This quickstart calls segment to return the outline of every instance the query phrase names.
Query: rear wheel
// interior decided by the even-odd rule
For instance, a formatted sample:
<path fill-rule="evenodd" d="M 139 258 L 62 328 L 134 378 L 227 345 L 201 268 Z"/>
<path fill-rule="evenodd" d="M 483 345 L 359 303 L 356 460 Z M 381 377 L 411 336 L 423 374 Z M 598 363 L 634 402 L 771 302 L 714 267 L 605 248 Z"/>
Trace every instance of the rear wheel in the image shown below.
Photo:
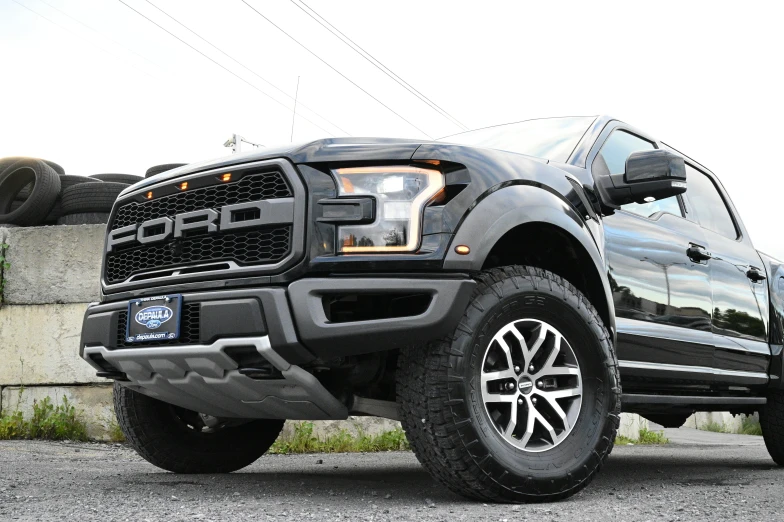
<path fill-rule="evenodd" d="M 471 498 L 503 502 L 552 501 L 570 496 L 586 486 L 599 470 L 611 450 L 619 423 L 620 389 L 617 362 L 611 340 L 595 309 L 572 285 L 550 272 L 530 267 L 512 266 L 485 272 L 478 279 L 479 284 L 453 337 L 401 351 L 398 374 L 398 396 L 404 428 L 420 461 L 435 477 L 455 492 Z"/>
<path fill-rule="evenodd" d="M 220 419 L 174 406 L 152 398 L 115 383 L 114 388 L 114 405 L 119 425 L 129 444 L 147 461 L 160 468 L 177 473 L 227 473 L 246 467 L 258 459 L 271 447 L 283 428 L 284 420 L 252 420 Z"/>
<path fill-rule="evenodd" d="M 774 391 L 768 395 L 766 404 L 760 412 L 760 422 L 765 443 L 771 457 L 779 466 L 784 466 L 784 391 Z"/>

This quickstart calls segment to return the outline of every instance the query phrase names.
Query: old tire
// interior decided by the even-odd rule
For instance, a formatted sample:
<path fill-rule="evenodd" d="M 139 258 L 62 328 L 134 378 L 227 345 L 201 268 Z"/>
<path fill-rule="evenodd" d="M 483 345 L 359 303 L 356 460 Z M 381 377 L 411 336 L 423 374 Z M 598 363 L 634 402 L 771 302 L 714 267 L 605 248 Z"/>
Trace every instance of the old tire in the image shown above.
<path fill-rule="evenodd" d="M 141 176 L 133 175 L 129 174 L 111 173 L 105 174 L 99 174 L 91 175 L 90 178 L 102 181 L 109 182 L 114 182 L 123 183 L 131 185 L 139 182 L 145 179 Z"/>
<path fill-rule="evenodd" d="M 0 174 L 6 169 L 18 161 L 23 160 L 37 159 L 39 158 L 17 157 L 8 157 L 0 159 Z M 45 163 L 60 176 L 65 175 L 65 170 L 58 164 L 52 161 L 39 159 L 39 161 L 43 161 Z"/>
<path fill-rule="evenodd" d="M 60 193 L 61 185 L 60 176 L 43 161 L 32 159 L 22 159 L 5 169 L 0 175 L 0 223 L 8 223 L 23 226 L 34 226 L 43 222 L 54 207 L 56 201 Z M 34 180 L 34 185 L 28 198 L 17 208 L 10 210 L 19 192 Z"/>
<path fill-rule="evenodd" d="M 401 350 L 398 372 L 398 399 L 403 426 L 417 457 L 435 478 L 460 495 L 485 501 L 512 502 L 552 501 L 567 497 L 583 489 L 601 468 L 612 449 L 619 422 L 621 394 L 617 360 L 609 334 L 593 306 L 570 283 L 549 272 L 532 267 L 512 266 L 483 272 L 468 307 L 452 337 Z M 570 424 L 556 425 L 550 400 L 556 401 Z M 513 429 L 505 435 L 513 411 L 517 411 L 517 424 L 526 433 Z M 543 330 L 541 347 L 528 352 L 530 348 Z M 521 335 L 527 344 L 519 343 L 511 332 L 519 327 Z M 553 435 L 547 434 L 540 417 L 551 424 Z M 481 379 L 488 379 L 484 388 L 492 402 L 485 402 Z M 507 381 L 490 377 L 511 374 L 516 376 Z M 512 334 L 506 352 L 498 339 L 505 341 Z M 567 343 L 556 344 L 557 332 Z M 522 400 L 519 411 L 511 408 Z M 504 388 L 514 382 L 513 392 Z"/>
<path fill-rule="evenodd" d="M 765 444 L 772 459 L 780 466 L 784 466 L 784 391 L 774 391 L 768 394 L 766 405 L 760 410 L 760 422 Z"/>
<path fill-rule="evenodd" d="M 94 183 L 84 183 L 65 189 L 62 193 L 62 201 L 63 215 L 78 213 L 100 212 L 98 213 L 110 212 L 114 203 L 121 192 L 130 185 L 112 182 L 96 182 Z"/>
<path fill-rule="evenodd" d="M 173 163 L 171 164 L 163 164 L 154 166 L 149 168 L 146 172 L 145 177 L 148 178 L 167 171 L 183 166 L 188 165 L 184 163 Z"/>
<path fill-rule="evenodd" d="M 114 406 L 119 425 L 129 444 L 146 460 L 157 467 L 177 473 L 227 473 L 238 470 L 253 463 L 271 447 L 283 428 L 284 420 L 254 420 L 239 424 L 207 428 L 199 415 L 152 398 L 115 383 L 114 388 Z"/>

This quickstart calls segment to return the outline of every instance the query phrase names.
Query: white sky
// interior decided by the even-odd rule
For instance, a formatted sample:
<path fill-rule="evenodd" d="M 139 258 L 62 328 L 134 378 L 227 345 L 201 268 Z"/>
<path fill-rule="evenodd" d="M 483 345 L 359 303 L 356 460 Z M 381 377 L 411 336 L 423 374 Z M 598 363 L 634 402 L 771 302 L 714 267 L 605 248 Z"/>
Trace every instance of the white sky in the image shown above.
<path fill-rule="evenodd" d="M 314 10 L 469 128 L 544 116 L 610 114 L 656 136 L 711 168 L 724 181 L 757 247 L 784 260 L 779 212 L 783 185 L 777 152 L 781 147 L 784 112 L 781 68 L 784 39 L 781 3 L 692 2 L 589 2 L 349 1 L 305 0 Z M 153 164 L 196 161 L 228 154 L 222 144 L 233 132 L 269 146 L 290 141 L 292 113 L 115 0 L 0 0 L 0 156 L 29 155 L 57 161 L 71 174 L 110 172 L 142 173 Z M 302 114 L 337 136 L 345 136 L 335 125 L 354 136 L 425 137 L 298 46 L 239 0 L 217 1 L 152 0 L 154 4 L 292 96 L 300 75 L 299 101 L 328 120 L 300 107 Z M 255 8 L 361 86 L 431 136 L 440 137 L 461 130 L 370 65 L 287 0 L 248 0 Z M 292 101 L 177 24 L 145 0 L 123 0 L 133 7 L 290 108 Z M 294 131 L 294 141 L 325 137 L 325 132 L 298 117 Z"/>

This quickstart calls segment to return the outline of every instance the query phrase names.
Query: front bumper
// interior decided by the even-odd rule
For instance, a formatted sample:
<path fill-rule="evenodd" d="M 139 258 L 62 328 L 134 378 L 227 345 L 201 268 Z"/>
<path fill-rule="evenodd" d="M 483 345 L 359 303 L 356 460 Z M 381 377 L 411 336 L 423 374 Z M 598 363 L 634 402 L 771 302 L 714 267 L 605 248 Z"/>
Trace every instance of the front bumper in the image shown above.
<path fill-rule="evenodd" d="M 308 419 L 339 419 L 348 416 L 347 408 L 306 370 L 308 363 L 398 348 L 439 338 L 454 331 L 468 303 L 476 282 L 463 276 L 450 279 L 414 278 L 324 278 L 302 279 L 286 287 L 278 287 L 183 294 L 183 308 L 190 310 L 180 342 L 125 345 L 123 324 L 127 319 L 127 301 L 91 305 L 85 315 L 80 346 L 80 355 L 101 374 L 113 376 L 126 385 L 167 402 L 200 412 L 222 417 Z M 325 296 L 366 293 L 377 297 L 387 294 L 413 294 L 430 296 L 425 311 L 417 310 L 410 315 L 345 322 L 330 322 L 323 304 Z M 270 371 L 264 375 L 251 373 L 256 366 L 263 366 Z"/>

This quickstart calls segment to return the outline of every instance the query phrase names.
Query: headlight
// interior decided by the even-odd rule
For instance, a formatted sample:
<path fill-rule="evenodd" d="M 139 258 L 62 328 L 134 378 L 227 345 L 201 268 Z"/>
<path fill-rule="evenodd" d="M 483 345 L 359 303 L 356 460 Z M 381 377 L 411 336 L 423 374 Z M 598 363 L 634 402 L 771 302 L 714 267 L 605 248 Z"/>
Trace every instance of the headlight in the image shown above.
<path fill-rule="evenodd" d="M 372 224 L 343 226 L 338 228 L 339 251 L 346 253 L 385 252 L 408 252 L 416 250 L 420 242 L 422 214 L 426 204 L 436 198 L 444 187 L 444 176 L 440 171 L 407 166 L 342 168 L 334 171 L 338 186 L 340 196 L 373 196 L 376 200 L 376 218 Z"/>

